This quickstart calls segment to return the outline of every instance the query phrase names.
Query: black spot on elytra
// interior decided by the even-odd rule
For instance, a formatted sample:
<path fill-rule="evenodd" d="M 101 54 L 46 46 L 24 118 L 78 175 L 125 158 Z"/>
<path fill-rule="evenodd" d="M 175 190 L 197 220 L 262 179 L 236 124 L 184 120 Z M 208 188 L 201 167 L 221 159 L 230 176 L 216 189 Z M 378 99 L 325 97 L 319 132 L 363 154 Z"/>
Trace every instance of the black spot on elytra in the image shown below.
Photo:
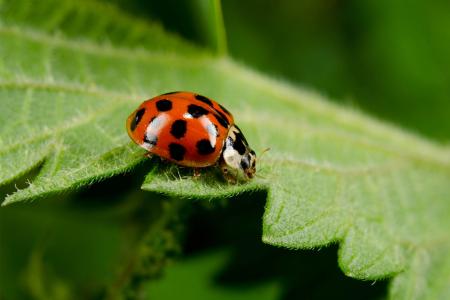
<path fill-rule="evenodd" d="M 135 116 L 131 122 L 130 127 L 131 131 L 134 131 L 141 120 L 145 112 L 145 108 L 141 108 L 136 112 Z"/>
<path fill-rule="evenodd" d="M 217 112 L 221 117 L 225 119 L 228 124 L 229 122 L 228 117 L 220 111 L 217 111 Z"/>
<path fill-rule="evenodd" d="M 160 111 L 162 112 L 169 111 L 172 109 L 172 103 L 171 101 L 166 99 L 163 99 L 156 102 L 156 108 Z"/>
<path fill-rule="evenodd" d="M 200 106 L 194 104 L 190 104 L 189 106 L 188 104 L 188 113 L 192 115 L 194 118 L 198 118 L 204 115 L 208 114 L 208 110 Z"/>
<path fill-rule="evenodd" d="M 196 95 L 195 98 L 200 101 L 212 107 L 213 105 L 212 101 L 208 98 L 204 96 L 200 95 Z"/>
<path fill-rule="evenodd" d="M 231 114 L 225 107 L 220 104 L 219 105 L 219 106 L 226 114 L 231 115 Z"/>
<path fill-rule="evenodd" d="M 236 135 L 236 139 L 233 144 L 233 148 L 241 155 L 243 155 L 245 153 L 246 147 L 243 142 L 239 135 Z"/>
<path fill-rule="evenodd" d="M 169 153 L 171 158 L 177 161 L 182 161 L 186 152 L 186 151 L 185 147 L 177 143 L 173 143 L 169 144 Z"/>
<path fill-rule="evenodd" d="M 223 118 L 218 114 L 214 114 L 214 116 L 221 126 L 225 128 L 228 128 L 229 124 L 228 120 Z"/>
<path fill-rule="evenodd" d="M 161 96 L 166 95 L 168 95 L 180 93 L 179 91 L 173 91 L 175 92 L 170 92 L 162 94 Z"/>
<path fill-rule="evenodd" d="M 215 150 L 215 148 L 211 146 L 211 144 L 209 140 L 207 139 L 202 139 L 197 142 L 196 146 L 199 154 L 204 155 L 212 154 Z"/>
<path fill-rule="evenodd" d="M 187 122 L 184 120 L 179 119 L 179 120 L 174 121 L 172 124 L 170 132 L 174 137 L 178 139 L 182 138 L 186 134 L 187 128 Z"/>

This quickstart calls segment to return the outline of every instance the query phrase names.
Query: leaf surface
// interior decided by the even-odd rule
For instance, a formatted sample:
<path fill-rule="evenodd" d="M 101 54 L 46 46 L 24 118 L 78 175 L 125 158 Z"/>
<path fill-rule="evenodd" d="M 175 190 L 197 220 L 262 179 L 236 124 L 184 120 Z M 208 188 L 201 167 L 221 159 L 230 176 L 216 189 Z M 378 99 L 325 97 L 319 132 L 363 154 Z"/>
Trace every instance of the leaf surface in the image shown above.
<path fill-rule="evenodd" d="M 0 9 L 0 122 L 0 184 L 10 183 L 40 165 L 37 177 L 26 187 L 8 196 L 3 204 L 33 199 L 79 187 L 128 170 L 143 160 L 143 152 L 129 141 L 124 126 L 126 116 L 143 100 L 164 92 L 179 90 L 191 90 L 218 100 L 234 113 L 236 121 L 257 153 L 268 146 L 272 149 L 258 164 L 259 177 L 249 183 L 230 185 L 223 182 L 214 170 L 208 170 L 200 180 L 192 180 L 188 170 L 155 164 L 143 182 L 143 189 L 193 199 L 232 196 L 243 191 L 268 190 L 268 196 L 263 228 L 263 239 L 266 243 L 291 248 L 315 248 L 331 243 L 340 242 L 339 262 L 342 269 L 348 276 L 370 280 L 396 275 L 390 289 L 392 298 L 449 298 L 450 264 L 450 200 L 450 153 L 448 149 L 370 118 L 349 108 L 344 109 L 330 103 L 318 94 L 262 76 L 228 59 L 219 59 L 163 31 L 158 26 L 135 20 L 108 6 L 94 2 L 66 1 L 36 3 L 25 1 L 2 1 Z"/>

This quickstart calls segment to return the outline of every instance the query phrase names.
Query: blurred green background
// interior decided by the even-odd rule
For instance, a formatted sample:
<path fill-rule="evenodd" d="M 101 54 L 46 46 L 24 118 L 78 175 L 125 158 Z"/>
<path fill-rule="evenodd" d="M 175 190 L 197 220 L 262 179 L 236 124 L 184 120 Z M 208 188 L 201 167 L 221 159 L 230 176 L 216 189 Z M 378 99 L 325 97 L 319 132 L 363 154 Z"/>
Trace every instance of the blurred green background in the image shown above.
<path fill-rule="evenodd" d="M 396 1 L 382 0 L 257 0 L 225 0 L 222 5 L 230 55 L 234 58 L 263 72 L 321 92 L 334 100 L 366 111 L 377 117 L 405 127 L 410 130 L 444 142 L 450 141 L 450 0 L 400 0 Z M 211 38 L 212 18 L 208 10 L 212 1 L 206 0 L 127 1 L 123 0 L 114 0 L 124 9 L 138 15 L 160 21 L 168 29 L 198 44 L 214 48 L 214 43 Z"/>
<path fill-rule="evenodd" d="M 83 191 L 30 204 L 22 204 L 0 209 L 0 299 L 100 299 L 107 298 L 180 299 L 300 299 L 379 299 L 386 294 L 387 282 L 362 282 L 346 278 L 337 267 L 335 246 L 317 251 L 292 251 L 266 246 L 260 240 L 265 194 L 244 195 L 238 199 L 205 203 L 168 199 L 138 190 L 147 168 L 145 164 L 131 174 L 116 177 Z M 450 139 L 450 2 L 445 0 L 422 1 L 416 0 L 405 1 L 271 0 L 225 0 L 222 6 L 227 35 L 229 55 L 239 61 L 272 76 L 320 91 L 335 101 L 366 111 L 375 116 L 446 144 Z M 163 1 L 113 0 L 114 4 L 137 17 L 162 23 L 165 28 L 195 43 L 213 50 L 217 49 L 211 0 L 169 0 Z M 13 191 L 15 187 L 9 186 L 0 191 L 1 195 Z"/>

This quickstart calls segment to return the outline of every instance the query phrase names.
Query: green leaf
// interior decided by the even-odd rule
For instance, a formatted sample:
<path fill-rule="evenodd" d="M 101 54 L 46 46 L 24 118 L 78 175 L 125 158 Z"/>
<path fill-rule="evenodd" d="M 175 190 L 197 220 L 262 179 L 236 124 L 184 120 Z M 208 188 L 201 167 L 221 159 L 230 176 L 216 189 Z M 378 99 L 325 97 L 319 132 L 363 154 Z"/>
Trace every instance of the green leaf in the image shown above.
<path fill-rule="evenodd" d="M 354 110 L 339 108 L 316 93 L 293 87 L 251 71 L 227 58 L 217 58 L 161 31 L 158 26 L 134 20 L 111 7 L 93 2 L 51 1 L 33 2 L 5 0 L 0 8 L 0 123 L 0 183 L 10 183 L 40 165 L 38 176 L 27 187 L 8 196 L 3 204 L 33 199 L 79 187 L 128 170 L 144 159 L 142 150 L 130 143 L 124 128 L 125 118 L 142 100 L 163 92 L 178 90 L 192 90 L 218 100 L 235 113 L 235 119 L 256 151 L 270 146 L 272 150 L 258 162 L 258 174 L 262 176 L 248 183 L 228 186 L 212 169 L 198 180 L 191 179 L 189 170 L 156 164 L 145 179 L 142 189 L 196 199 L 231 196 L 243 191 L 268 190 L 268 197 L 263 228 L 263 239 L 266 243 L 291 248 L 314 248 L 333 243 L 340 243 L 339 262 L 342 269 L 349 276 L 369 280 L 395 276 L 390 290 L 392 298 L 449 298 L 450 293 L 448 289 L 450 257 L 449 221 L 450 205 L 450 153 L 449 149 L 370 118 Z"/>

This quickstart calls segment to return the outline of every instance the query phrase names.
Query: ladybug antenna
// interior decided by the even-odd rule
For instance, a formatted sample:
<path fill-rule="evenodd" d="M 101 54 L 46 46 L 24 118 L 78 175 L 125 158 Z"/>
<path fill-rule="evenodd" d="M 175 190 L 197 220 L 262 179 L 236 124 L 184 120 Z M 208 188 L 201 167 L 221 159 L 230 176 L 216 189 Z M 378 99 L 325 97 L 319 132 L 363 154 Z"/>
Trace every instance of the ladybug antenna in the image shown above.
<path fill-rule="evenodd" d="M 272 149 L 269 147 L 267 149 L 266 147 L 263 151 L 262 149 L 260 156 L 257 158 L 260 162 L 264 154 L 270 150 Z"/>

